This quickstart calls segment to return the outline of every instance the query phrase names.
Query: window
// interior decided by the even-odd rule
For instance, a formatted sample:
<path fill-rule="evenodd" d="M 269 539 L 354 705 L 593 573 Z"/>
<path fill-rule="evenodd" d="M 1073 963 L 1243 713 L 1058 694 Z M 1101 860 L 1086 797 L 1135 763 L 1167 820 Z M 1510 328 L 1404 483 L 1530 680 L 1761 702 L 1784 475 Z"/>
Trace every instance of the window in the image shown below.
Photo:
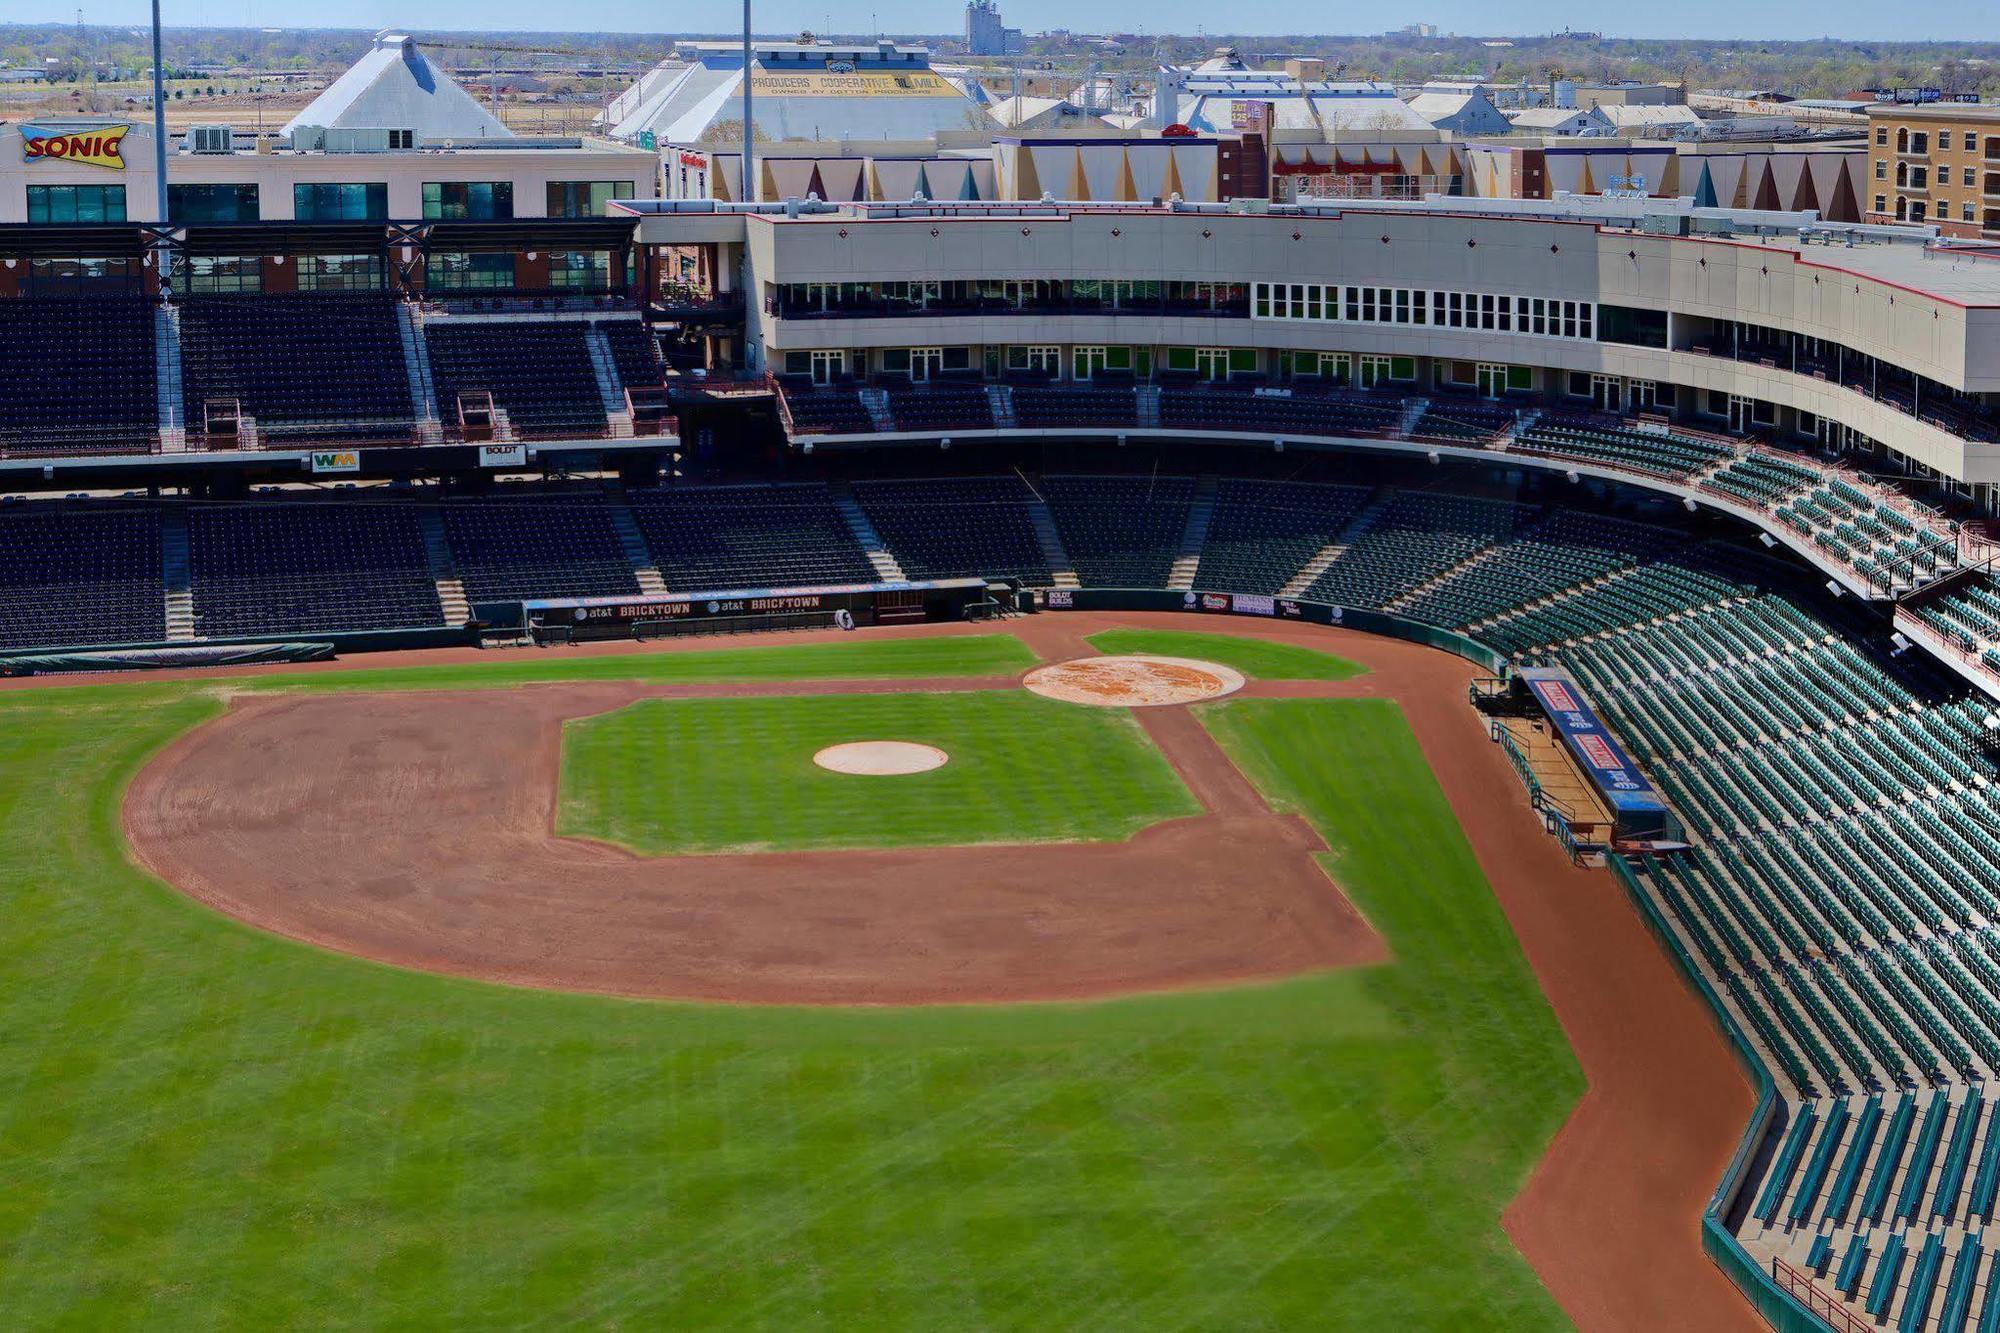
<path fill-rule="evenodd" d="M 1061 347 L 1051 345 L 1021 346 L 1008 346 L 1006 353 L 1006 365 L 1009 370 L 1043 372 L 1053 378 L 1060 373 L 1061 357 Z"/>
<path fill-rule="evenodd" d="M 1877 194 L 1874 198 L 1874 205 L 1872 211 L 1879 214 L 1886 211 L 1886 196 Z"/>
<path fill-rule="evenodd" d="M 31 223 L 122 222 L 127 221 L 124 185 L 29 185 L 27 189 L 27 220 Z"/>
<path fill-rule="evenodd" d="M 1962 169 L 1962 185 L 1967 188 L 1973 188 L 1976 184 L 1975 168 L 1968 166 Z"/>
<path fill-rule="evenodd" d="M 422 184 L 422 214 L 425 219 L 464 220 L 483 220 L 510 219 L 514 216 L 512 183 L 505 181 L 491 182 L 426 182 Z"/>
<path fill-rule="evenodd" d="M 1877 158 L 1874 164 L 1874 175 L 1877 180 L 1885 180 L 1887 176 L 1887 160 Z"/>
<path fill-rule="evenodd" d="M 45 258 L 37 257 L 28 262 L 23 294 L 31 297 L 50 296 L 66 297 L 97 293 L 134 294 L 138 291 L 139 274 L 137 261 L 122 259 Z"/>
<path fill-rule="evenodd" d="M 1078 346 L 1073 351 L 1073 378 L 1086 381 L 1102 371 L 1129 372 L 1134 368 L 1132 349 L 1128 346 Z"/>
<path fill-rule="evenodd" d="M 294 216 L 301 221 L 379 221 L 387 219 L 386 182 L 363 183 L 303 183 L 294 185 Z"/>
<path fill-rule="evenodd" d="M 191 224 L 247 222 L 260 220 L 259 187 L 254 183 L 242 184 L 169 184 L 169 214 L 171 222 Z"/>
<path fill-rule="evenodd" d="M 1879 146 L 1886 146 L 1887 142 L 1887 126 L 1878 126 L 1875 131 L 1875 143 Z"/>
<path fill-rule="evenodd" d="M 1938 134 L 1938 140 L 1937 147 L 1940 152 L 1949 151 L 1951 147 L 1951 130 L 1940 130 Z"/>
<path fill-rule="evenodd" d="M 391 129 L 387 131 L 388 141 L 387 145 L 390 150 L 412 150 L 415 146 L 414 129 Z"/>
<path fill-rule="evenodd" d="M 575 291 L 598 292 L 608 291 L 610 286 L 610 257 L 607 251 L 554 251 L 549 254 L 549 281 L 552 288 Z"/>
<path fill-rule="evenodd" d="M 297 285 L 301 291 L 377 291 L 385 287 L 383 258 L 378 255 L 358 254 L 354 255 L 306 255 L 297 260 Z"/>
<path fill-rule="evenodd" d="M 628 180 L 615 181 L 551 181 L 547 183 L 547 216 L 567 218 L 603 216 L 609 200 L 634 198 L 634 184 Z"/>
<path fill-rule="evenodd" d="M 1969 200 L 1962 204 L 1962 221 L 1966 223 L 1972 223 L 1976 220 L 1975 207 L 1974 203 Z"/>
<path fill-rule="evenodd" d="M 511 289 L 516 285 L 515 260 L 512 254 L 442 252 L 432 254 L 427 261 L 425 283 L 428 289 L 438 291 L 486 291 Z"/>
<path fill-rule="evenodd" d="M 188 259 L 185 274 L 186 290 L 192 294 L 231 294 L 254 293 L 261 291 L 261 263 L 256 257 L 195 256 Z"/>

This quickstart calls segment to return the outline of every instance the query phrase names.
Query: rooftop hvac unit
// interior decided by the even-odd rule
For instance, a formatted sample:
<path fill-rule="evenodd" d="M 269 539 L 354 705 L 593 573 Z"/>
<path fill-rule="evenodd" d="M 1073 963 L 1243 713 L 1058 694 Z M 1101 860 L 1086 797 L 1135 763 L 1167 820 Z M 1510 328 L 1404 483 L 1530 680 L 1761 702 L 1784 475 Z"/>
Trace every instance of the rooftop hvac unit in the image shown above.
<path fill-rule="evenodd" d="M 187 131 L 187 141 L 190 151 L 199 154 L 227 154 L 233 151 L 233 131 L 229 125 L 193 125 Z"/>

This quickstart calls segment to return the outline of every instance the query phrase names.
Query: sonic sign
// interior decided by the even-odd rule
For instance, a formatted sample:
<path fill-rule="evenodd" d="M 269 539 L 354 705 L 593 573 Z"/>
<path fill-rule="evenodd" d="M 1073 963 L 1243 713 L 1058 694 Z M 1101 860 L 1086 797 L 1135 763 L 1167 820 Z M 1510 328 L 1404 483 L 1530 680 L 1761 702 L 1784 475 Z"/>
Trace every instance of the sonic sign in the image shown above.
<path fill-rule="evenodd" d="M 125 161 L 122 155 L 122 142 L 131 127 L 124 125 L 97 127 L 85 130 L 67 131 L 24 124 L 22 131 L 25 161 L 29 163 L 48 162 L 75 162 L 115 170 L 125 170 Z"/>

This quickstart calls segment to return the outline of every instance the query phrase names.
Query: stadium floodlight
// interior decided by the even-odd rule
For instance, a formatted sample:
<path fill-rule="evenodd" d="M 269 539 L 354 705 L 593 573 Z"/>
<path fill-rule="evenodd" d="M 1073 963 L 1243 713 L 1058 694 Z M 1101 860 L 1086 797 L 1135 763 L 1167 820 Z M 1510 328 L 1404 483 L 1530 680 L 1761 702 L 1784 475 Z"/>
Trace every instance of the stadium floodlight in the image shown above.
<path fill-rule="evenodd" d="M 1777 540 L 1767 532 L 1759 532 L 1758 539 L 1763 546 L 1767 549 L 1774 549 L 1778 544 Z"/>
<path fill-rule="evenodd" d="M 1581 479 L 1580 475 L 1577 471 L 1572 469 L 1565 472 L 1567 481 L 1572 484 L 1579 484 Z"/>
<path fill-rule="evenodd" d="M 1436 450 L 1431 450 L 1427 452 L 1428 462 L 1435 467 L 1441 463 L 1441 454 Z"/>
<path fill-rule="evenodd" d="M 1844 592 L 1843 588 L 1835 579 L 1827 579 L 1825 586 L 1830 594 L 1836 599 L 1842 596 Z"/>
<path fill-rule="evenodd" d="M 1899 656 L 1913 647 L 1912 642 L 1899 631 L 1891 634 L 1890 639 L 1893 646 L 1891 656 Z"/>
<path fill-rule="evenodd" d="M 1683 497 L 1682 502 L 1687 512 L 1692 513 L 1698 513 L 1698 506 L 1695 500 L 1690 497 Z"/>

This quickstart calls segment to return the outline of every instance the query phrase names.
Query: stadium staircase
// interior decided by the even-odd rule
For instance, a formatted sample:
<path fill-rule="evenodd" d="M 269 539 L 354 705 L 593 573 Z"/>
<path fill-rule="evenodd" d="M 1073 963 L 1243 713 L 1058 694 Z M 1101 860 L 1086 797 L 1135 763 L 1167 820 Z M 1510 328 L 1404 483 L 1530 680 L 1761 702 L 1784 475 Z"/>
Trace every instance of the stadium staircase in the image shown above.
<path fill-rule="evenodd" d="M 191 588 L 191 562 L 185 509 L 180 504 L 163 507 L 161 514 L 161 563 L 164 591 L 164 611 L 167 640 L 177 642 L 191 641 L 197 638 Z"/>
<path fill-rule="evenodd" d="M 1017 428 L 1011 389 L 1006 384 L 988 384 L 985 389 L 995 428 L 1001 430 L 1012 430 Z"/>
<path fill-rule="evenodd" d="M 1157 429 L 1161 423 L 1160 401 L 1162 392 L 1157 384 L 1139 384 L 1135 390 L 1135 421 L 1140 428 Z"/>
<path fill-rule="evenodd" d="M 1046 500 L 1023 474 L 1021 478 L 1028 491 L 1027 511 L 1051 574 L 1051 587 L 1074 590 L 1081 585 Z"/>
<path fill-rule="evenodd" d="M 1302 597 L 1331 565 L 1343 555 L 1358 537 L 1369 530 L 1394 499 L 1396 492 L 1389 486 L 1378 487 L 1367 503 L 1359 510 L 1336 538 L 1319 549 L 1282 587 L 1280 595 L 1289 598 Z"/>
<path fill-rule="evenodd" d="M 871 521 L 856 500 L 851 489 L 845 483 L 831 487 L 831 494 L 837 509 L 879 579 L 886 582 L 906 581 L 907 576 L 894 555 L 890 552 Z"/>
<path fill-rule="evenodd" d="M 607 487 L 605 499 L 606 512 L 618 540 L 631 566 L 632 573 L 641 593 L 648 596 L 664 595 L 669 591 L 630 507 L 629 500 L 621 488 Z"/>
<path fill-rule="evenodd" d="M 598 391 L 607 418 L 608 432 L 611 438 L 630 438 L 634 435 L 632 418 L 613 350 L 600 324 L 595 321 L 586 323 L 585 339 Z"/>
<path fill-rule="evenodd" d="M 398 330 L 402 347 L 405 371 L 415 415 L 415 423 L 420 441 L 425 444 L 442 444 L 444 436 L 426 342 L 423 336 L 420 309 L 413 302 L 398 302 Z"/>
<path fill-rule="evenodd" d="M 472 617 L 463 582 L 457 571 L 446 532 L 438 512 L 433 506 L 426 505 L 419 508 L 419 519 L 429 572 L 435 586 L 445 625 L 464 626 Z"/>
<path fill-rule="evenodd" d="M 1189 507 L 1179 554 L 1172 565 L 1166 585 L 1169 590 L 1186 591 L 1195 587 L 1202 553 L 1213 518 L 1218 481 L 1212 474 L 1201 477 L 1194 500 Z"/>
<path fill-rule="evenodd" d="M 859 390 L 858 397 L 867 412 L 874 431 L 886 433 L 898 430 L 887 392 L 879 387 L 864 387 Z"/>
<path fill-rule="evenodd" d="M 1520 435 L 1532 429 L 1542 415 L 1541 409 L 1531 408 L 1522 412 L 1513 424 L 1501 432 L 1492 443 L 1491 447 L 1502 452 L 1508 449 Z"/>
<path fill-rule="evenodd" d="M 163 303 L 153 310 L 156 408 L 158 436 L 162 452 L 182 452 L 186 446 L 186 417 L 181 365 L 180 324 L 178 307 Z"/>
<path fill-rule="evenodd" d="M 1418 422 L 1429 408 L 1431 400 L 1421 397 L 1411 398 L 1404 406 L 1396 426 L 1397 433 L 1407 438 L 1414 431 Z"/>

